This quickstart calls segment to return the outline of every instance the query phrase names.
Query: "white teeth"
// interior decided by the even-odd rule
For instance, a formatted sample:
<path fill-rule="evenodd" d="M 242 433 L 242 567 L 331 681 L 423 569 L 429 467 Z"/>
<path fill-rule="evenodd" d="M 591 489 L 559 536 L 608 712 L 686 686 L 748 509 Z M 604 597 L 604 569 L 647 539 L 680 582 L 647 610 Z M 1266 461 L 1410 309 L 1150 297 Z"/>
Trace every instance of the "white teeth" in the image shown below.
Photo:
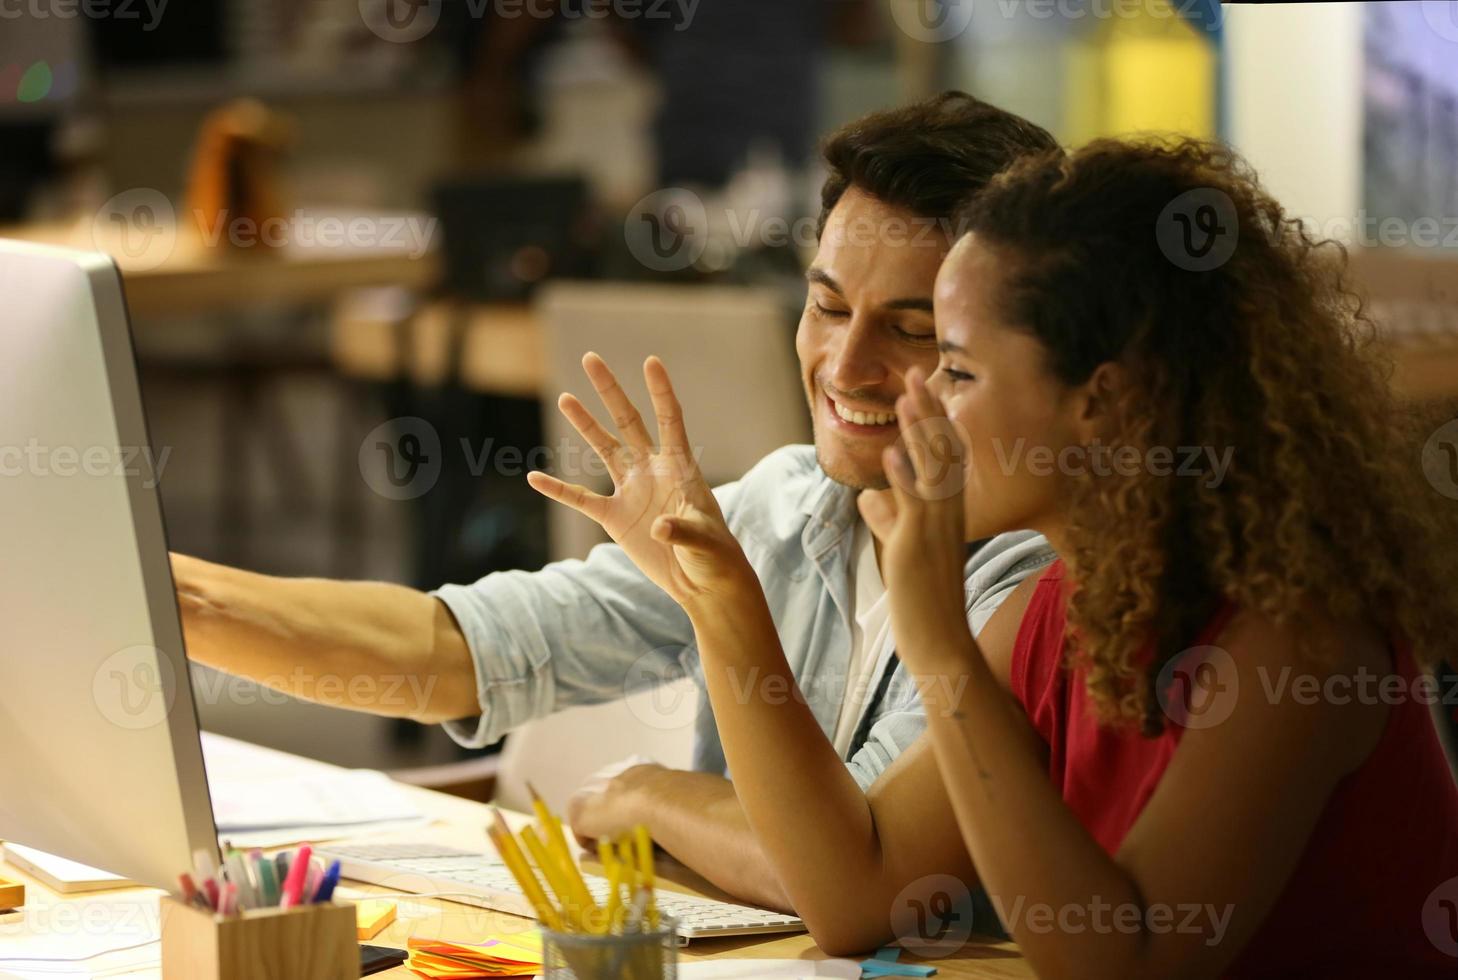
<path fill-rule="evenodd" d="M 849 410 L 837 402 L 832 402 L 838 415 L 845 420 L 861 425 L 885 425 L 897 420 L 895 413 L 869 413 Z"/>

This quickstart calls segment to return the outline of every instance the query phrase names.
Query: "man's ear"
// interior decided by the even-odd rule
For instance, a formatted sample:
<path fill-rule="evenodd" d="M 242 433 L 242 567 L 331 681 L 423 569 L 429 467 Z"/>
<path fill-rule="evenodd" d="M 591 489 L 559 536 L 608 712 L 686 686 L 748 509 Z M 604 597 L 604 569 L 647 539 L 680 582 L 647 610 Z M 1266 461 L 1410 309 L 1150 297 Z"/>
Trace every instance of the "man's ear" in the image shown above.
<path fill-rule="evenodd" d="M 1092 373 L 1086 382 L 1080 386 L 1076 396 L 1074 423 L 1078 430 L 1080 441 L 1086 444 L 1105 437 L 1114 428 L 1120 405 L 1128 393 L 1125 370 L 1115 362 L 1102 362 Z"/>

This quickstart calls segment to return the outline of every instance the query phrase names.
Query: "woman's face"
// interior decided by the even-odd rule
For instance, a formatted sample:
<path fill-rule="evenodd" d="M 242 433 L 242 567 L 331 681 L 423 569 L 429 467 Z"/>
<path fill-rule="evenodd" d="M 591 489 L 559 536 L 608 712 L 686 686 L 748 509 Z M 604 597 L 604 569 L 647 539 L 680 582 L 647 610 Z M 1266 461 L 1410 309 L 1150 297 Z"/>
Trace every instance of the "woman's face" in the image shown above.
<path fill-rule="evenodd" d="M 970 234 L 956 244 L 939 270 L 934 293 L 935 322 L 940 356 L 937 372 L 927 381 L 930 392 L 939 399 L 967 445 L 965 508 L 968 541 L 1018 529 L 1048 530 L 1057 524 L 1063 489 L 1074 467 L 1082 464 L 1078 450 L 1091 436 L 1090 408 L 1086 388 L 1064 386 L 1045 366 L 1045 348 L 1031 334 L 1001 323 L 996 302 L 1006 261 Z"/>

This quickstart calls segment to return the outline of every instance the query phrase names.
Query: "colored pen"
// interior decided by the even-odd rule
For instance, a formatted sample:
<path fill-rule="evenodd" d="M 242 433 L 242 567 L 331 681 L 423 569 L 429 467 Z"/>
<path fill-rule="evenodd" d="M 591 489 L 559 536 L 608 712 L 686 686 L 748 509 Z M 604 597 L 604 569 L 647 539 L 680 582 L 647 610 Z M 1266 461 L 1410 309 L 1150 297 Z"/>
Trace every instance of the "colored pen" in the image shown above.
<path fill-rule="evenodd" d="M 240 903 L 251 908 L 257 904 L 253 896 L 253 891 L 245 864 L 245 856 L 234 850 L 225 861 L 225 871 L 228 881 L 234 884 L 237 888 Z"/>
<path fill-rule="evenodd" d="M 200 907 L 200 901 L 201 897 L 191 875 L 187 873 L 181 873 L 178 878 L 185 904 Z M 204 900 L 201 904 L 205 904 Z"/>
<path fill-rule="evenodd" d="M 276 874 L 274 861 L 269 858 L 260 856 L 257 867 L 261 902 L 263 907 L 277 906 L 280 897 L 279 880 Z"/>
<path fill-rule="evenodd" d="M 226 916 L 234 915 L 238 910 L 237 902 L 238 892 L 238 885 L 233 882 L 227 882 L 223 887 L 220 899 L 219 913 Z"/>
<path fill-rule="evenodd" d="M 313 903 L 329 903 L 332 899 L 332 895 L 338 883 L 341 873 L 341 862 L 336 858 L 330 864 L 323 877 L 317 892 L 313 899 Z"/>
<path fill-rule="evenodd" d="M 280 907 L 291 908 L 301 903 L 303 887 L 307 878 L 312 850 L 311 845 L 305 844 L 298 849 L 290 863 L 289 871 L 284 883 Z"/>
<path fill-rule="evenodd" d="M 291 857 L 290 852 L 281 852 L 274 857 L 275 870 L 280 896 L 280 900 L 282 898 L 283 886 L 288 874 L 290 865 Z"/>
<path fill-rule="evenodd" d="M 303 885 L 300 892 L 299 904 L 310 904 L 322 880 L 324 869 L 322 862 L 317 859 L 311 859 L 308 866 Z"/>
<path fill-rule="evenodd" d="M 211 853 L 206 849 L 199 849 L 193 852 L 195 878 L 200 882 L 213 877 L 216 872 L 217 868 Z"/>
<path fill-rule="evenodd" d="M 208 877 L 202 881 L 202 889 L 207 901 L 209 909 L 216 912 L 220 910 L 220 899 L 221 893 L 218 884 L 214 878 Z"/>

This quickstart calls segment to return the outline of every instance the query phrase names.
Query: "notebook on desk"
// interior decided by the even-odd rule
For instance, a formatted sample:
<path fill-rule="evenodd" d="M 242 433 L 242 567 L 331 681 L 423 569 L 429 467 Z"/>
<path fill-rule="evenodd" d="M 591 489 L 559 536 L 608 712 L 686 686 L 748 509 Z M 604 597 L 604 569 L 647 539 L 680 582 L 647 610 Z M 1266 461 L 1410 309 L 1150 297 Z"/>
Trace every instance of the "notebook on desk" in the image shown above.
<path fill-rule="evenodd" d="M 19 844 L 7 842 L 0 846 L 0 855 L 6 863 L 32 876 L 54 892 L 65 894 L 73 894 L 110 889 L 130 887 L 132 883 L 126 879 L 111 873 Z"/>

